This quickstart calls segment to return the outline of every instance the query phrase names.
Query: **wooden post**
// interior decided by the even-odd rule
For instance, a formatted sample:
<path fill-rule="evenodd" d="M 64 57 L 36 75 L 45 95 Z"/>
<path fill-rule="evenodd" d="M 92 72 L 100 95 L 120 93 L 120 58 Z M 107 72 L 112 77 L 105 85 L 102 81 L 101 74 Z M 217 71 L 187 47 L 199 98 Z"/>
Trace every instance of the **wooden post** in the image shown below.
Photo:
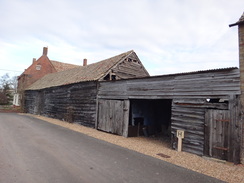
<path fill-rule="evenodd" d="M 95 111 L 96 109 L 95 114 L 95 129 L 98 129 L 98 119 L 99 115 L 98 117 L 99 110 L 99 106 L 100 104 L 99 103 L 98 94 L 96 94 L 96 107 Z M 100 90 L 99 89 L 99 84 L 100 83 L 96 82 L 96 91 Z"/>
<path fill-rule="evenodd" d="M 239 96 L 236 96 L 232 95 L 231 94 L 229 103 L 230 113 L 230 119 L 231 119 L 229 135 L 230 135 L 229 140 L 229 147 L 230 151 L 229 152 L 228 161 L 234 162 L 234 164 L 239 164 L 241 160 L 241 119 L 241 106 L 240 101 L 241 103 Z"/>
<path fill-rule="evenodd" d="M 123 109 L 124 112 L 123 117 L 124 118 L 123 121 L 123 126 L 122 124 L 123 128 L 123 135 L 124 137 L 128 137 L 129 120 L 129 115 L 130 105 L 130 101 L 128 100 L 124 100 L 124 104 Z"/>
<path fill-rule="evenodd" d="M 138 122 L 138 123 L 137 136 L 140 136 L 140 122 Z"/>
<path fill-rule="evenodd" d="M 181 152 L 182 150 L 182 138 L 180 137 L 178 137 L 178 152 Z"/>
<path fill-rule="evenodd" d="M 182 140 L 184 137 L 184 130 L 177 130 L 178 146 L 178 152 L 181 152 L 182 150 Z"/>

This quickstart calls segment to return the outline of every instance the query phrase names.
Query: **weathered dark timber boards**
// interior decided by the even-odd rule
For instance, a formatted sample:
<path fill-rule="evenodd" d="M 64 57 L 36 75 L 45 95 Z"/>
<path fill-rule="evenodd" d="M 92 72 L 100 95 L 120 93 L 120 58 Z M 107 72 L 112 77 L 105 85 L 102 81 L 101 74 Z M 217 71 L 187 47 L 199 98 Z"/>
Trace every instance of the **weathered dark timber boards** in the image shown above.
<path fill-rule="evenodd" d="M 148 72 L 145 69 L 141 63 L 139 59 L 135 53 L 132 53 L 128 58 L 114 67 L 112 68 L 112 72 L 115 74 L 117 79 L 125 79 L 139 77 L 145 77 L 149 76 Z"/>
<path fill-rule="evenodd" d="M 182 97 L 193 98 L 219 97 L 221 98 L 225 97 L 229 98 L 229 95 L 240 95 L 240 82 L 239 69 L 229 69 L 217 70 L 206 72 L 199 72 L 186 74 L 182 74 L 161 76 L 146 78 L 136 79 L 124 80 L 113 82 L 99 82 L 98 98 L 115 98 L 119 99 L 130 98 L 170 98 L 178 98 Z"/>
<path fill-rule="evenodd" d="M 38 91 L 26 91 L 25 96 L 25 112 L 33 114 L 37 113 L 35 112 L 37 104 L 37 100 L 36 100 L 38 95 Z"/>
<path fill-rule="evenodd" d="M 26 112 L 34 114 L 38 114 L 59 119 L 69 121 L 76 122 L 86 126 L 94 127 L 95 123 L 96 109 L 96 91 L 97 87 L 96 82 L 84 82 L 82 83 L 78 83 L 71 85 L 62 86 L 50 88 L 38 91 L 26 91 L 26 102 L 25 109 L 26 107 Z"/>
<path fill-rule="evenodd" d="M 205 119 L 204 117 L 205 113 L 205 109 L 203 108 L 198 108 L 196 105 L 192 104 L 183 105 L 179 105 L 179 103 L 175 103 L 173 100 L 172 108 L 171 123 L 171 128 L 173 147 L 176 148 L 177 140 L 176 135 L 176 131 L 180 129 L 185 131 L 185 137 L 183 140 L 183 151 L 184 151 L 200 155 L 203 155 L 204 145 L 204 127 Z"/>

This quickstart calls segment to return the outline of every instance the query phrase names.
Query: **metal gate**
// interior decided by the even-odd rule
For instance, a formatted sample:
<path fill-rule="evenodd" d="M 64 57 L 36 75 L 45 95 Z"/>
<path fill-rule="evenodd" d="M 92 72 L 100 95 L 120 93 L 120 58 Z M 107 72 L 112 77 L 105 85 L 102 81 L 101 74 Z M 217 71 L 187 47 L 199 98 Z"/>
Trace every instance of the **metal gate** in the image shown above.
<path fill-rule="evenodd" d="M 126 137 L 127 137 L 128 133 L 129 112 L 129 100 L 99 100 L 98 105 L 98 114 L 97 125 L 97 129 L 115 134 L 122 135 Z"/>
<path fill-rule="evenodd" d="M 226 160 L 228 160 L 229 147 L 230 137 L 230 114 L 229 110 L 207 110 L 205 118 L 206 130 L 208 133 L 205 134 L 205 143 L 209 145 L 205 147 L 210 149 L 207 149 L 208 155 L 215 158 Z"/>

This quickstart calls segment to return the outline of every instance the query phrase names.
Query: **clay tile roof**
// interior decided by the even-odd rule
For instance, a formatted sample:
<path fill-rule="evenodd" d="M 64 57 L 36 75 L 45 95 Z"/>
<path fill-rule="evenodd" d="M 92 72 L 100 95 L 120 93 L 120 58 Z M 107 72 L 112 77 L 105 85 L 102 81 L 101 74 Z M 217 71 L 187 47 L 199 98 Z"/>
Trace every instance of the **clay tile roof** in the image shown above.
<path fill-rule="evenodd" d="M 90 64 L 86 66 L 79 66 L 72 69 L 67 70 L 59 72 L 49 74 L 43 77 L 31 85 L 27 90 L 36 90 L 53 87 L 55 86 L 59 86 L 86 81 L 96 81 L 105 76 L 110 69 L 122 61 L 132 53 L 135 52 L 132 50 L 121 54 L 104 60 L 96 63 Z"/>
<path fill-rule="evenodd" d="M 79 65 L 76 65 L 65 63 L 60 62 L 51 60 L 50 61 L 56 70 L 58 72 L 74 68 L 78 66 Z"/>

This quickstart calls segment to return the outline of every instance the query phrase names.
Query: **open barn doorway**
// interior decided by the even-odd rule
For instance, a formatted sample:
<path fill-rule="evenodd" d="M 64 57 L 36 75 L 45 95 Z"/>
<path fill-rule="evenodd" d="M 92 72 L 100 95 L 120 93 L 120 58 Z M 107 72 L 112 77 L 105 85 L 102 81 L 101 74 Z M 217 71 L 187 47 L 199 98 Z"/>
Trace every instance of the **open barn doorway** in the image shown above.
<path fill-rule="evenodd" d="M 130 100 L 130 113 L 129 126 L 128 135 L 129 137 L 138 136 L 155 137 L 170 140 L 171 126 L 171 112 L 172 100 L 170 99 L 152 99 L 148 100 L 144 99 L 138 99 L 134 100 Z"/>

